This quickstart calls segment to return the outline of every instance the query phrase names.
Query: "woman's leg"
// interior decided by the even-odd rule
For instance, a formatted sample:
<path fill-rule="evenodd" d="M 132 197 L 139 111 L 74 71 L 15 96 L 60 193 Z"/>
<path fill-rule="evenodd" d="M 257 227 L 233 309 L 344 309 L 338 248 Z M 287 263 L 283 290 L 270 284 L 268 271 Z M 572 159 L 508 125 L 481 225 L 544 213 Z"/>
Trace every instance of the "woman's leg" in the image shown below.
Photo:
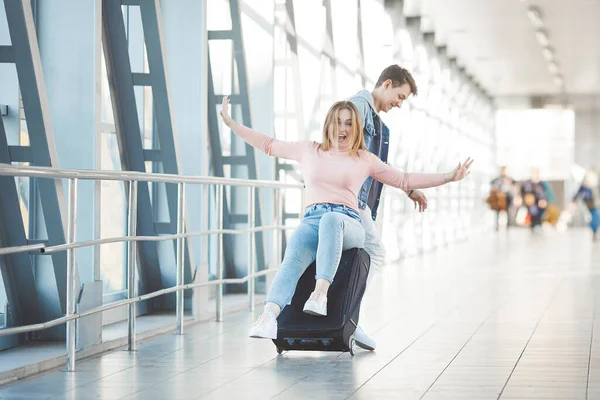
<path fill-rule="evenodd" d="M 600 229 L 600 213 L 598 209 L 599 208 L 591 208 L 590 210 L 591 216 L 590 227 L 592 230 L 595 240 L 599 227 Z"/>
<path fill-rule="evenodd" d="M 350 249 L 354 247 L 364 247 L 365 243 L 365 230 L 360 222 L 353 218 L 338 212 L 330 212 L 322 216 L 319 225 L 319 245 L 317 251 L 317 272 L 315 289 L 304 306 L 304 312 L 310 314 L 323 316 L 327 316 L 327 293 L 342 257 L 342 251 Z"/>
<path fill-rule="evenodd" d="M 531 224 L 530 222 L 530 227 L 533 232 L 539 224 L 541 224 L 541 218 L 540 214 L 541 212 L 540 210 L 536 205 L 528 207 L 528 208 Z"/>
<path fill-rule="evenodd" d="M 496 210 L 496 223 L 495 228 L 497 232 L 499 229 L 500 213 L 501 211 L 500 210 Z"/>
<path fill-rule="evenodd" d="M 311 224 L 309 220 L 304 219 L 289 240 L 285 252 L 284 258 L 271 286 L 268 293 L 264 311 L 250 330 L 249 337 L 275 339 L 277 336 L 277 318 L 280 312 L 289 302 L 294 294 L 297 283 L 301 275 L 311 263 L 315 260 L 318 240 L 318 220 Z"/>
<path fill-rule="evenodd" d="M 365 232 L 363 226 L 359 221 L 344 214 L 336 212 L 331 212 L 324 215 L 321 219 L 319 226 L 319 244 L 316 257 L 317 263 L 316 285 L 314 290 L 304 307 L 304 311 L 310 314 L 323 316 L 327 316 L 327 293 L 338 267 L 341 257 L 341 251 L 356 247 L 363 248 L 365 243 Z"/>
<path fill-rule="evenodd" d="M 319 243 L 316 256 L 317 266 L 316 280 L 323 279 L 331 283 L 336 273 L 341 257 L 342 251 L 354 248 L 362 248 L 365 244 L 365 231 L 361 223 L 357 220 L 344 214 L 336 212 L 330 212 L 322 217 L 319 226 Z"/>
<path fill-rule="evenodd" d="M 297 284 L 299 279 L 306 269 L 316 258 L 318 239 L 318 221 L 312 224 L 303 220 L 289 240 L 286 247 L 283 261 L 269 289 L 266 301 L 268 303 L 275 303 L 281 310 L 287 305 L 293 296 Z"/>

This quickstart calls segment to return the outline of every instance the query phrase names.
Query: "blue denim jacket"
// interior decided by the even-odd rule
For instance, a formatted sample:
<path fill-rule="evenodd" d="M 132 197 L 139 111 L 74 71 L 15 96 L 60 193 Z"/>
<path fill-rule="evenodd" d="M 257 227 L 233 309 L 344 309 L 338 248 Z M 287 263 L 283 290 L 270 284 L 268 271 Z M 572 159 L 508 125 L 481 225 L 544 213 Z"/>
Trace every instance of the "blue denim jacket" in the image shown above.
<path fill-rule="evenodd" d="M 362 90 L 352 97 L 348 99 L 357 106 L 363 122 L 363 129 L 365 144 L 368 150 L 376 155 L 385 163 L 387 162 L 389 147 L 389 128 L 377 117 L 381 125 L 381 140 L 377 140 L 377 131 L 375 125 L 375 120 L 376 114 L 372 94 L 367 90 Z M 379 205 L 381 194 L 384 184 L 369 177 L 364 183 L 359 192 L 358 199 L 359 208 L 364 209 L 368 205 L 371 210 L 373 220 L 375 220 L 377 215 L 377 209 Z"/>

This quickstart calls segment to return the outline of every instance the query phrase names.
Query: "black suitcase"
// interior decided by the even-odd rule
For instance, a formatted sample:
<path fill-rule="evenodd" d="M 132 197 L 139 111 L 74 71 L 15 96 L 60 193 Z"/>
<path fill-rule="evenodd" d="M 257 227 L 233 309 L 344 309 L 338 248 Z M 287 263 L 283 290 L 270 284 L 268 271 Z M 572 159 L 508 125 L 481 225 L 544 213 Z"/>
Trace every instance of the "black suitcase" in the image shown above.
<path fill-rule="evenodd" d="M 355 248 L 343 252 L 338 269 L 328 293 L 328 313 L 327 317 L 310 315 L 303 312 L 303 308 L 315 286 L 316 263 L 312 263 L 300 278 L 290 305 L 284 308 L 278 318 L 278 330 L 277 339 L 273 340 L 280 355 L 285 350 L 349 351 L 353 356 L 355 352 L 354 334 L 358 321 L 361 301 L 365 291 L 370 262 L 370 257 L 364 250 Z"/>

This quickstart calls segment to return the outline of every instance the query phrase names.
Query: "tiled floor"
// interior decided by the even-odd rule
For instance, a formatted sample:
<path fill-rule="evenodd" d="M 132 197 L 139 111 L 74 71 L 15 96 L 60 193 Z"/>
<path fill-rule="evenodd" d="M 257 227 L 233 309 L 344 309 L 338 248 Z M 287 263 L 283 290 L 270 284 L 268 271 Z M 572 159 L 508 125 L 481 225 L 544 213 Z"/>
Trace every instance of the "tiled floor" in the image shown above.
<path fill-rule="evenodd" d="M 347 353 L 289 352 L 278 356 L 271 341 L 248 339 L 245 334 L 255 316 L 244 312 L 226 316 L 225 322 L 200 324 L 189 328 L 185 336 L 167 335 L 142 343 L 137 352 L 115 351 L 80 362 L 76 373 L 53 371 L 1 387 L 0 398 L 7 399 L 217 399 L 507 399 L 600 399 L 600 335 L 594 335 L 600 282 L 600 242 L 592 243 L 588 231 L 552 232 L 532 236 L 526 231 L 518 230 L 471 240 L 452 248 L 385 268 L 372 283 L 363 302 L 361 325 L 378 341 L 376 352 L 359 351 L 354 358 Z"/>

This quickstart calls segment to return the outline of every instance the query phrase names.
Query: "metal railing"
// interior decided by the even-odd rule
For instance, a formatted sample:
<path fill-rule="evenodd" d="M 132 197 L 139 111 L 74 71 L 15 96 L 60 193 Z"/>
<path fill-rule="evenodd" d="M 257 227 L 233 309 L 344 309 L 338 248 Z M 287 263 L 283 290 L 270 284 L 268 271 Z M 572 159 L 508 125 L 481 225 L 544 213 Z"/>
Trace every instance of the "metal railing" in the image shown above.
<path fill-rule="evenodd" d="M 276 232 L 275 258 L 278 264 L 282 259 L 281 248 L 283 231 L 292 228 L 281 225 L 282 215 L 282 189 L 300 189 L 304 200 L 303 186 L 299 184 L 285 184 L 281 182 L 210 177 L 189 176 L 123 171 L 71 170 L 43 167 L 19 166 L 0 164 L 0 176 L 30 177 L 68 180 L 68 211 L 66 244 L 51 246 L 39 244 L 0 248 L 0 256 L 24 252 L 37 252 L 44 254 L 67 250 L 67 282 L 66 315 L 43 323 L 0 329 L 0 336 L 43 330 L 66 323 L 66 371 L 75 371 L 76 335 L 76 319 L 115 308 L 127 305 L 128 333 L 128 350 L 136 350 L 136 303 L 176 291 L 176 334 L 183 334 L 184 322 L 184 289 L 216 285 L 216 320 L 223 321 L 223 285 L 248 283 L 248 294 L 249 310 L 254 311 L 255 279 L 275 271 L 279 268 L 268 268 L 255 273 L 254 246 L 254 233 L 272 230 Z M 76 312 L 77 284 L 76 263 L 76 248 L 92 246 L 126 241 L 128 253 L 126 266 L 127 270 L 128 298 L 106 304 L 81 312 Z M 128 182 L 129 188 L 128 199 L 127 236 L 76 242 L 77 188 L 80 180 L 104 180 Z M 163 236 L 136 236 L 137 189 L 139 181 L 178 184 L 177 233 Z M 137 242 L 176 240 L 176 286 L 166 288 L 139 296 L 136 292 L 136 270 Z M 184 284 L 184 264 L 185 238 L 198 237 L 205 235 L 218 235 L 217 280 Z M 185 188 L 187 184 L 216 185 L 217 229 L 185 233 Z M 223 192 L 226 186 L 249 187 L 248 229 L 223 229 Z M 242 278 L 223 279 L 224 260 L 223 237 L 227 234 L 249 234 L 247 276 Z M 270 188 L 275 190 L 274 225 L 255 227 L 255 197 L 257 188 Z M 207 245 L 202 251 L 208 251 Z"/>

